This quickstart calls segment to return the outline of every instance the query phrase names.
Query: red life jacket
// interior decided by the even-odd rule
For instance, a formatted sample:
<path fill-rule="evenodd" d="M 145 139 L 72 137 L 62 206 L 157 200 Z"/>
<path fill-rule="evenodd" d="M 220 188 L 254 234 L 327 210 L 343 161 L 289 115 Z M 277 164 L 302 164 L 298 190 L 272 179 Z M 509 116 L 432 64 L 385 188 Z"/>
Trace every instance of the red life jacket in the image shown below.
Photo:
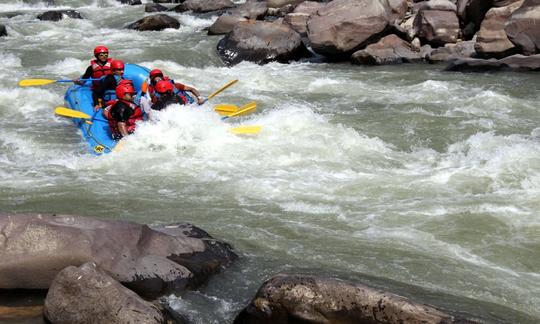
<path fill-rule="evenodd" d="M 103 65 L 98 64 L 98 60 L 94 60 L 90 61 L 90 62 L 92 69 L 92 78 L 98 79 L 106 75 L 112 74 L 111 64 L 112 60 L 112 58 L 108 58 L 106 63 Z M 99 86 L 99 80 L 95 80 L 97 81 L 93 81 L 93 84 L 94 88 L 98 86 Z"/>
<path fill-rule="evenodd" d="M 179 89 L 176 83 L 168 77 L 164 75 L 163 79 L 164 81 L 168 81 L 172 83 L 174 93 L 179 96 L 182 101 L 181 105 L 182 104 L 190 103 L 193 101 L 188 100 L 186 97 L 185 92 Z M 155 104 L 158 100 L 160 96 L 159 94 L 155 92 L 155 87 L 150 83 L 149 82 L 147 89 L 147 91 L 150 96 L 152 104 Z"/>
<path fill-rule="evenodd" d="M 134 132 L 136 127 L 136 122 L 143 120 L 143 113 L 140 107 L 134 103 L 124 100 L 115 100 L 112 104 L 108 106 L 104 109 L 103 114 L 106 117 L 113 136 L 113 138 L 121 138 L 122 136 L 119 130 L 118 126 L 118 122 L 113 117 L 111 111 L 115 108 L 117 103 L 121 101 L 129 106 L 133 110 L 133 114 L 131 115 L 126 123 L 128 133 L 130 134 Z"/>

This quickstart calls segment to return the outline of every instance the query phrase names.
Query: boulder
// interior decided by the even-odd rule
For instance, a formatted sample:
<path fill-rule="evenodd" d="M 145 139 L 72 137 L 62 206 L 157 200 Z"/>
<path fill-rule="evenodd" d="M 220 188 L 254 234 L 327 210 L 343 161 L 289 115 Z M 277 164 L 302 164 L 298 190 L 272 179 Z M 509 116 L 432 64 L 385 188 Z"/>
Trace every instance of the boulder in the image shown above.
<path fill-rule="evenodd" d="M 347 57 L 353 52 L 362 48 L 374 39 L 380 37 L 389 27 L 390 21 L 393 21 L 392 9 L 386 0 L 333 0 L 308 18 L 308 30 L 307 35 L 314 51 L 327 56 L 336 58 Z"/>
<path fill-rule="evenodd" d="M 505 57 L 515 49 L 514 44 L 509 40 L 504 29 L 506 22 L 515 10 L 520 7 L 523 2 L 523 0 L 504 7 L 493 7 L 487 12 L 477 35 L 475 49 L 478 54 L 484 57 Z"/>
<path fill-rule="evenodd" d="M 178 29 L 180 26 L 180 22 L 176 19 L 165 14 L 158 14 L 156 15 L 148 16 L 141 19 L 133 23 L 126 26 L 126 28 L 141 31 L 159 31 L 167 28 L 171 28 Z"/>
<path fill-rule="evenodd" d="M 7 35 L 7 30 L 5 26 L 5 25 L 0 24 L 0 37 L 7 36 L 8 34 Z"/>
<path fill-rule="evenodd" d="M 453 317 L 432 307 L 414 302 L 400 296 L 385 292 L 376 290 L 363 285 L 350 283 L 336 279 L 322 278 L 304 275 L 291 275 L 279 274 L 266 281 L 258 291 L 250 304 L 234 319 L 234 324 L 269 323 L 302 323 L 306 324 L 327 323 L 437 323 L 451 323 L 455 321 Z"/>
<path fill-rule="evenodd" d="M 58 21 L 62 19 L 63 19 L 64 15 L 74 19 L 83 19 L 83 18 L 79 12 L 75 10 L 55 10 L 53 11 L 48 11 L 41 14 L 36 17 L 40 20 L 47 21 Z"/>
<path fill-rule="evenodd" d="M 44 306 L 44 315 L 47 320 L 54 324 L 71 323 L 119 323 L 161 324 L 165 322 L 161 311 L 152 304 L 145 301 L 132 291 L 126 288 L 107 274 L 94 263 L 86 263 L 79 267 L 70 266 L 60 271 L 53 281 L 48 291 Z"/>
<path fill-rule="evenodd" d="M 308 52 L 301 40 L 301 36 L 288 26 L 284 24 L 250 20 L 237 23 L 232 31 L 219 41 L 217 48 L 219 54 L 222 60 L 228 65 L 233 65 L 243 61 L 250 61 L 260 64 L 264 64 L 272 61 L 276 61 L 285 63 L 290 61 L 299 59 L 308 55 Z"/>
<path fill-rule="evenodd" d="M 279 8 L 283 7 L 287 5 L 291 5 L 296 6 L 301 3 L 305 1 L 306 0 L 267 0 L 266 2 L 268 7 L 271 8 Z"/>
<path fill-rule="evenodd" d="M 140 5 L 142 4 L 141 0 L 119 0 L 120 2 L 120 3 L 124 4 L 135 5 Z"/>
<path fill-rule="evenodd" d="M 264 18 L 266 14 L 268 9 L 266 5 L 266 2 L 262 2 L 253 0 L 248 0 L 247 2 L 231 10 L 226 14 L 222 15 L 209 27 L 208 32 L 209 35 L 215 35 L 226 34 L 232 31 L 235 24 L 241 21 L 245 21 L 249 19 L 253 19 L 255 20 Z"/>
<path fill-rule="evenodd" d="M 434 63 L 449 61 L 457 59 L 474 57 L 476 54 L 475 47 L 475 43 L 474 39 L 469 41 L 465 41 L 459 42 L 455 44 L 449 43 L 442 47 L 439 47 L 433 50 L 430 50 L 426 58 L 429 62 Z"/>
<path fill-rule="evenodd" d="M 416 6 L 415 7 L 416 11 L 427 10 L 432 10 L 449 11 L 456 12 L 457 8 L 455 3 L 451 2 L 448 0 L 428 0 L 430 1 L 421 2 Z"/>
<path fill-rule="evenodd" d="M 295 8 L 293 12 L 286 15 L 284 21 L 292 28 L 303 36 L 307 36 L 307 23 L 309 16 L 315 13 L 325 5 L 319 2 L 311 1 L 304 1 Z"/>
<path fill-rule="evenodd" d="M 516 72 L 529 71 L 540 71 L 540 54 L 530 56 L 526 56 L 518 54 L 500 59 L 476 59 L 472 58 L 464 59 L 459 59 L 451 62 L 445 69 L 445 71 L 476 72 L 503 71 L 512 71 Z"/>
<path fill-rule="evenodd" d="M 168 9 L 168 8 L 160 4 L 154 3 L 146 3 L 145 6 L 145 12 L 149 13 L 156 12 L 160 12 L 167 11 Z"/>
<path fill-rule="evenodd" d="M 181 3 L 185 1 L 183 0 L 154 0 L 151 2 L 156 3 Z"/>
<path fill-rule="evenodd" d="M 231 32 L 236 24 L 241 21 L 247 21 L 247 19 L 240 16 L 237 16 L 225 14 L 218 17 L 218 18 L 208 29 L 208 35 L 223 35 Z"/>
<path fill-rule="evenodd" d="M 418 50 L 417 52 L 411 44 L 392 34 L 384 37 L 377 43 L 369 45 L 364 49 L 356 52 L 350 57 L 353 64 L 375 65 L 399 64 L 404 63 L 419 62 L 423 60 Z"/>
<path fill-rule="evenodd" d="M 216 11 L 222 11 L 233 8 L 236 6 L 231 0 L 188 0 L 170 10 L 172 11 L 179 12 L 192 11 L 196 13 L 204 13 Z"/>
<path fill-rule="evenodd" d="M 540 53 L 540 0 L 525 0 L 521 7 L 512 13 L 510 18 L 506 25 L 505 30 L 506 33 L 511 42 L 516 45 L 523 54 L 529 55 L 537 53 Z"/>
<path fill-rule="evenodd" d="M 459 23 L 456 13 L 452 11 L 430 10 L 420 10 L 416 16 L 413 24 L 416 36 L 417 36 L 425 43 L 435 46 L 442 46 L 447 43 L 456 43 L 459 37 L 460 30 Z"/>
<path fill-rule="evenodd" d="M 77 216 L 61 215 L 23 214 L 12 215 L 0 214 L 0 260 L 0 289 L 47 289 L 59 271 L 70 265 L 79 266 L 87 262 L 94 262 L 127 287 L 145 296 L 153 297 L 169 291 L 180 291 L 196 287 L 222 268 L 231 264 L 236 257 L 228 244 L 214 240 L 208 235 L 202 238 L 188 236 L 193 226 L 186 224 L 173 226 L 167 233 L 152 229 L 145 225 L 119 220 L 104 220 Z"/>
<path fill-rule="evenodd" d="M 54 6 L 55 4 L 54 0 L 23 0 L 22 2 L 26 4 L 36 5 L 37 4 L 44 4 L 47 6 Z"/>

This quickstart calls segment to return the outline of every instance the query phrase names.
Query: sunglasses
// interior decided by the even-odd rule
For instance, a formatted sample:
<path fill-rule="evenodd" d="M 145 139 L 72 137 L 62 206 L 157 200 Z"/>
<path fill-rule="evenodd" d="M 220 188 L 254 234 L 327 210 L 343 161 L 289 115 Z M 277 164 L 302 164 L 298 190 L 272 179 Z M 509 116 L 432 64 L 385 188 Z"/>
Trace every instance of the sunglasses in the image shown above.
<path fill-rule="evenodd" d="M 101 52 L 103 53 L 99 53 L 98 56 L 108 56 L 108 53 L 106 52 Z"/>

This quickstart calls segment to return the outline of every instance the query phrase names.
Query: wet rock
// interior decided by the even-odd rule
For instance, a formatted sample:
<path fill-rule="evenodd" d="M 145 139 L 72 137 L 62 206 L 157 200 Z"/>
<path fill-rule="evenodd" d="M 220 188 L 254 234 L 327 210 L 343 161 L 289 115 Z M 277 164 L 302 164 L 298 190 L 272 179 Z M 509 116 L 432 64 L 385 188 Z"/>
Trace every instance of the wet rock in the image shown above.
<path fill-rule="evenodd" d="M 1 24 L 0 25 L 0 37 L 7 36 L 8 34 L 7 35 L 7 30 L 5 26 Z"/>
<path fill-rule="evenodd" d="M 395 35 L 388 35 L 383 38 L 377 43 L 369 45 L 365 49 L 355 52 L 351 57 L 352 64 L 375 65 L 380 65 L 395 64 L 419 62 L 423 60 L 418 50 L 417 52 L 412 45 Z"/>
<path fill-rule="evenodd" d="M 266 2 L 268 7 L 271 8 L 279 8 L 283 7 L 287 5 L 291 5 L 296 6 L 305 1 L 306 0 L 267 0 Z"/>
<path fill-rule="evenodd" d="M 148 3 L 146 4 L 145 5 L 145 12 L 149 13 L 156 12 L 160 12 L 167 11 L 168 9 L 168 8 L 162 5 L 154 3 Z"/>
<path fill-rule="evenodd" d="M 520 7 L 523 1 L 520 1 L 504 7 L 493 7 L 487 12 L 477 35 L 475 49 L 478 54 L 484 57 L 494 57 L 498 58 L 506 56 L 515 50 L 515 46 L 508 38 L 504 28 L 507 21 L 514 11 Z"/>
<path fill-rule="evenodd" d="M 513 71 L 517 72 L 526 71 L 540 71 L 540 54 L 530 56 L 516 55 L 506 57 L 502 59 L 476 59 L 472 58 L 466 59 L 459 59 L 451 62 L 445 69 L 445 71 L 476 72 L 503 71 Z"/>
<path fill-rule="evenodd" d="M 36 17 L 40 20 L 47 21 L 58 21 L 62 19 L 63 19 L 64 15 L 74 19 L 83 19 L 83 18 L 79 12 L 75 10 L 56 10 L 54 11 L 48 11 L 41 14 Z"/>
<path fill-rule="evenodd" d="M 209 35 L 217 35 L 226 34 L 232 31 L 235 24 L 241 21 L 245 21 L 249 19 L 255 20 L 264 18 L 268 10 L 265 2 L 258 1 L 254 0 L 250 0 L 238 7 L 231 10 L 226 14 L 222 15 L 209 27 L 208 32 Z"/>
<path fill-rule="evenodd" d="M 86 263 L 79 267 L 69 266 L 58 273 L 51 285 L 45 300 L 44 315 L 51 323 L 59 324 L 64 323 L 142 323 L 150 324 L 155 323 L 164 323 L 163 314 L 152 304 L 145 301 L 132 291 L 126 288 L 92 263 Z"/>
<path fill-rule="evenodd" d="M 415 35 L 419 37 L 424 42 L 434 46 L 442 46 L 447 43 L 456 43 L 459 37 L 460 30 L 459 23 L 456 13 L 452 11 L 432 10 L 422 10 L 417 13 L 413 26 L 414 24 Z"/>
<path fill-rule="evenodd" d="M 234 324 L 291 323 L 390 323 L 451 323 L 455 321 L 453 317 L 430 306 L 419 304 L 397 295 L 373 289 L 363 285 L 350 283 L 335 279 L 322 278 L 310 276 L 278 274 L 264 283 L 250 303 L 235 319 Z"/>
<path fill-rule="evenodd" d="M 125 221 L 96 219 L 77 216 L 61 215 L 22 214 L 12 215 L 0 214 L 0 237 L 4 244 L 0 244 L 0 289 L 47 289 L 54 278 L 60 270 L 70 265 L 77 266 L 90 261 L 94 262 L 127 287 L 145 296 L 154 297 L 169 291 L 180 291 L 196 287 L 224 267 L 230 265 L 236 257 L 229 245 L 206 236 L 202 238 L 191 237 L 186 233 L 191 226 L 187 225 L 171 227 L 168 231 L 179 235 L 174 235 L 152 229 L 145 225 Z"/>
<path fill-rule="evenodd" d="M 239 16 L 231 15 L 222 15 L 209 27 L 208 31 L 208 35 L 223 35 L 231 32 L 236 24 L 242 21 L 247 21 L 247 19 Z"/>
<path fill-rule="evenodd" d="M 463 34 L 464 38 L 468 40 L 472 38 L 473 36 L 479 29 L 487 11 L 493 6 L 493 0 L 457 0 L 457 14 L 461 23 L 461 26 L 463 26 Z"/>
<path fill-rule="evenodd" d="M 525 0 L 523 4 L 520 8 L 513 12 L 509 20 L 506 25 L 505 30 L 506 33 L 511 42 L 515 44 L 523 54 L 528 55 L 540 53 L 540 29 L 539 25 L 540 19 L 540 0 Z"/>
<path fill-rule="evenodd" d="M 310 16 L 308 22 L 308 37 L 314 51 L 321 54 L 338 59 L 348 57 L 355 51 L 362 48 L 371 41 L 381 36 L 389 27 L 390 22 L 395 18 L 393 14 L 394 10 L 389 6 L 387 1 L 379 0 L 334 0 Z"/>
<path fill-rule="evenodd" d="M 271 61 L 286 62 L 299 59 L 308 55 L 308 52 L 301 40 L 300 35 L 288 26 L 277 22 L 275 23 L 259 21 L 248 21 L 237 23 L 232 31 L 219 41 L 217 48 L 218 53 L 223 61 L 230 66 L 245 61 L 250 61 L 260 64 L 264 64 Z"/>
<path fill-rule="evenodd" d="M 48 6 L 54 6 L 55 4 L 54 0 L 23 0 L 22 2 L 24 3 L 33 5 L 38 4 L 44 4 Z"/>
<path fill-rule="evenodd" d="M 233 8 L 236 6 L 231 0 L 188 0 L 170 10 L 172 11 L 179 12 L 192 11 L 196 13 L 204 13 L 218 11 L 222 11 Z"/>
<path fill-rule="evenodd" d="M 429 51 L 427 55 L 427 60 L 432 63 L 435 63 L 449 61 L 457 59 L 468 58 L 476 56 L 475 46 L 476 42 L 473 40 L 469 41 L 459 42 L 455 44 L 445 44 L 445 46 L 434 49 Z"/>
<path fill-rule="evenodd" d="M 181 3 L 185 1 L 183 0 L 154 0 L 151 2 L 156 3 Z"/>
<path fill-rule="evenodd" d="M 449 11 L 456 12 L 456 4 L 447 0 L 431 0 L 429 1 L 421 2 L 416 6 L 415 7 L 416 11 L 427 10 L 432 10 Z"/>
<path fill-rule="evenodd" d="M 303 36 L 307 36 L 307 23 L 309 16 L 316 13 L 318 9 L 323 8 L 324 4 L 318 2 L 312 1 L 304 1 L 296 7 L 294 11 L 286 15 L 284 21 L 292 28 Z"/>
<path fill-rule="evenodd" d="M 159 31 L 167 28 L 171 28 L 178 29 L 180 26 L 180 22 L 176 19 L 165 14 L 158 14 L 156 15 L 148 16 L 141 19 L 133 23 L 126 26 L 126 28 L 141 31 Z"/>
<path fill-rule="evenodd" d="M 121 2 L 120 3 L 124 4 L 135 5 L 140 5 L 142 4 L 141 0 L 117 0 Z"/>

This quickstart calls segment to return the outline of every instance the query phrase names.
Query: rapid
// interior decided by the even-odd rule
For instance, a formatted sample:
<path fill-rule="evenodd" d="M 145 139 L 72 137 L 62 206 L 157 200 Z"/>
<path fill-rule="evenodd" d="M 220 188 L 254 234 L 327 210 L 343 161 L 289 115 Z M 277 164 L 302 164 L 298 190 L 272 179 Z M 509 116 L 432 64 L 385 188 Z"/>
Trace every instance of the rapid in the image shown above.
<path fill-rule="evenodd" d="M 124 219 L 156 225 L 188 221 L 206 230 L 214 237 L 231 243 L 241 256 L 234 266 L 213 277 L 205 287 L 187 294 L 167 297 L 172 307 L 188 315 L 196 323 L 230 323 L 266 279 L 279 272 L 297 272 L 337 277 L 397 293 L 435 306 L 474 315 L 489 323 L 532 323 L 540 321 L 540 75 L 531 73 L 462 74 L 442 72 L 442 65 L 411 65 L 372 67 L 306 62 L 260 65 L 245 62 L 231 68 L 223 66 L 215 49 L 220 36 L 207 36 L 205 30 L 218 16 L 166 13 L 181 21 L 181 29 L 152 32 L 129 31 L 122 26 L 144 17 L 144 6 L 126 6 L 114 1 L 57 1 L 57 6 L 0 0 L 0 24 L 7 25 L 8 35 L 0 40 L 0 213 L 51 212 Z M 71 120 L 53 115 L 54 107 L 61 106 L 67 85 L 57 84 L 23 89 L 16 85 L 21 78 L 73 79 L 84 73 L 97 43 L 109 46 L 111 57 L 153 68 L 160 68 L 177 81 L 194 86 L 206 97 L 233 78 L 240 81 L 202 106 L 159 111 L 159 121 L 144 123 L 119 152 L 99 157 L 91 156 Z M 244 104 L 256 99 L 257 113 L 223 123 L 213 109 L 216 103 Z M 77 9 L 86 19 L 65 18 L 58 22 L 37 21 L 36 14 L 53 9 Z M 232 125 L 262 125 L 262 132 L 256 136 L 238 136 L 226 131 Z"/>

